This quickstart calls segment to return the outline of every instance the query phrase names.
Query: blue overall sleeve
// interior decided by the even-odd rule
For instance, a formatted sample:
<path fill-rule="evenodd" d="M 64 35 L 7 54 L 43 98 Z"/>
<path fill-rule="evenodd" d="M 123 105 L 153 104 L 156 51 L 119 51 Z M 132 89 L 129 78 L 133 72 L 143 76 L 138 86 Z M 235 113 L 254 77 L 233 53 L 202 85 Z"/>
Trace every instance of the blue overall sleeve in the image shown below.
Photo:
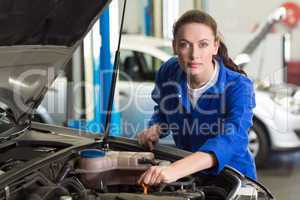
<path fill-rule="evenodd" d="M 248 150 L 248 131 L 252 124 L 253 111 L 252 110 L 255 106 L 255 99 L 253 89 L 253 85 L 251 81 L 247 78 L 241 75 L 237 80 L 228 84 L 224 92 L 225 97 L 226 101 L 224 102 L 226 105 L 226 114 L 224 124 L 223 132 L 220 133 L 213 137 L 208 139 L 199 149 L 199 151 L 210 153 L 213 153 L 217 161 L 217 165 L 208 171 L 214 175 L 217 175 L 224 167 L 227 164 L 236 156 L 245 154 Z"/>
<path fill-rule="evenodd" d="M 159 105 L 163 96 L 162 91 L 162 86 L 161 86 L 163 82 L 162 78 L 165 72 L 164 67 L 166 64 L 166 63 L 162 65 L 159 70 L 156 74 L 155 82 L 155 86 L 152 92 L 151 97 L 155 103 L 154 110 L 154 111 L 150 120 L 148 123 L 148 127 L 150 127 L 155 124 L 159 124 L 166 123 L 166 118 L 161 109 Z"/>

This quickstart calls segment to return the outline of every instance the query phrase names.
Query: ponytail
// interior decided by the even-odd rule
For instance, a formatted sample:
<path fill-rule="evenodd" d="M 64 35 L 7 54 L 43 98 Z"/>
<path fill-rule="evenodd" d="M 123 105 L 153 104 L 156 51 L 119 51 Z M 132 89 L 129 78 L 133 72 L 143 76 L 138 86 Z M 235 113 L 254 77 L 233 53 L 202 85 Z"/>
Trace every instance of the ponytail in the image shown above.
<path fill-rule="evenodd" d="M 247 76 L 246 72 L 233 62 L 233 61 L 228 55 L 228 51 L 226 46 L 223 41 L 219 40 L 220 41 L 219 48 L 217 53 L 217 57 L 221 58 L 223 61 L 224 65 L 228 68 L 232 70 L 240 73 L 245 75 L 246 76 Z"/>

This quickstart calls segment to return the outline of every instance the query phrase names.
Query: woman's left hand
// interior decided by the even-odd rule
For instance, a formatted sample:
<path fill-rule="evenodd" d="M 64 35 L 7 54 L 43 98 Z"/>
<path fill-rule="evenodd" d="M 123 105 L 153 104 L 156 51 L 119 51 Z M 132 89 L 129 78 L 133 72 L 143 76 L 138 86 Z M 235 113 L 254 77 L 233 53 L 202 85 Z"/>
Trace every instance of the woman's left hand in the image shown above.
<path fill-rule="evenodd" d="M 170 183 L 175 181 L 178 179 L 176 175 L 176 173 L 172 172 L 171 166 L 152 166 L 152 167 L 142 174 L 138 181 L 138 183 L 144 183 L 148 185 L 157 185 L 161 183 Z"/>

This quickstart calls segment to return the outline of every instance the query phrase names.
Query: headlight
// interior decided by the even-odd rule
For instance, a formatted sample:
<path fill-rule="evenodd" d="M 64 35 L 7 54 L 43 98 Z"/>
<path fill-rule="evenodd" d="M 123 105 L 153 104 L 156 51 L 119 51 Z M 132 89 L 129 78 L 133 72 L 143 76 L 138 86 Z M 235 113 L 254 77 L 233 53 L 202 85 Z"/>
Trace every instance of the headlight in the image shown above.
<path fill-rule="evenodd" d="M 284 95 L 279 93 L 275 93 L 273 97 L 274 102 L 281 106 L 289 112 L 293 114 L 299 115 L 300 113 L 300 91 L 297 91 L 295 94 L 291 95 Z"/>

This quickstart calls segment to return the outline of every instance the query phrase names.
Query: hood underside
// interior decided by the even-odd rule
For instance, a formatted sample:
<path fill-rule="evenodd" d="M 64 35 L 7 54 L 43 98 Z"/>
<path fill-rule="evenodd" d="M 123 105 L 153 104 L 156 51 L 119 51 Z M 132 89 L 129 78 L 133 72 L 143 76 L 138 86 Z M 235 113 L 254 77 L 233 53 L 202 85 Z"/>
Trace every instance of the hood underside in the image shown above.
<path fill-rule="evenodd" d="M 66 65 L 76 48 L 98 18 L 98 17 L 111 0 L 24 0 L 20 1 L 14 0 L 0 0 L 0 85 L 0 109 L 8 109 L 13 116 L 14 120 L 21 124 L 20 119 L 26 116 L 36 108 L 61 69 Z"/>

